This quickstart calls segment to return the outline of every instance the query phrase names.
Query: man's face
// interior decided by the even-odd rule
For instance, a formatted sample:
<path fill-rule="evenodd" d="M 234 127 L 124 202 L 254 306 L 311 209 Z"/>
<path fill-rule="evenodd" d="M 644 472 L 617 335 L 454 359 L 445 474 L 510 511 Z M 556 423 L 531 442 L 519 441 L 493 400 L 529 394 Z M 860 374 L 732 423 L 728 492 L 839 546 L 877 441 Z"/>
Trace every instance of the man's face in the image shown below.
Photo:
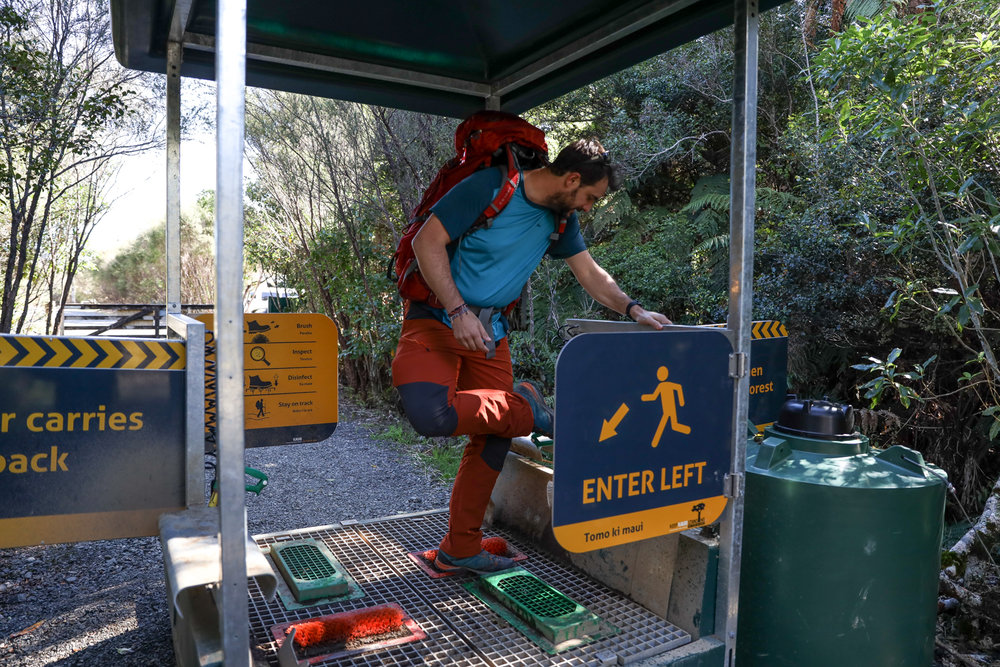
<path fill-rule="evenodd" d="M 581 185 L 579 174 L 569 173 L 563 181 L 563 190 L 551 196 L 546 206 L 554 210 L 561 215 L 568 215 L 576 211 L 589 212 L 597 201 L 606 194 L 608 187 L 608 182 L 607 178 L 590 185 Z"/>

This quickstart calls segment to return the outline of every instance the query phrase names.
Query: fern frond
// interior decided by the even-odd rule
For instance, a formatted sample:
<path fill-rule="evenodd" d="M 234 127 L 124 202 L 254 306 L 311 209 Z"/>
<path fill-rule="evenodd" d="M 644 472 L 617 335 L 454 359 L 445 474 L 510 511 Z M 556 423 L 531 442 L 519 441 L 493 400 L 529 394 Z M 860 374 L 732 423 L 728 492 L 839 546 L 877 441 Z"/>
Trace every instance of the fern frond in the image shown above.
<path fill-rule="evenodd" d="M 722 193 L 709 192 L 693 200 L 684 208 L 687 209 L 697 210 L 706 207 L 725 212 L 729 210 L 730 206 L 730 195 L 728 192 Z"/>
<path fill-rule="evenodd" d="M 854 0 L 848 3 L 843 14 L 843 25 L 847 26 L 862 17 L 869 18 L 874 18 L 891 4 L 881 0 Z"/>
<path fill-rule="evenodd" d="M 710 253 L 729 248 L 730 235 L 727 233 L 717 235 L 706 239 L 694 247 L 691 252 L 692 256 L 705 253 Z"/>

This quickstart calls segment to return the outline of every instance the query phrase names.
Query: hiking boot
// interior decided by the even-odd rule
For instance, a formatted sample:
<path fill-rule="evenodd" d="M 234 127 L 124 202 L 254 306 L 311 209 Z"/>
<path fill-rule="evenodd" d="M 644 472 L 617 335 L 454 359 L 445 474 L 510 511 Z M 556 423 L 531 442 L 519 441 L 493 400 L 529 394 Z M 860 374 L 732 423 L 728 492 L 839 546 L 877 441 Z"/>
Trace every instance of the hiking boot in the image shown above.
<path fill-rule="evenodd" d="M 449 556 L 439 548 L 438 553 L 433 565 L 442 572 L 454 572 L 464 570 L 479 574 L 488 574 L 512 568 L 516 565 L 512 559 L 496 555 L 484 550 L 474 556 L 463 558 L 454 558 Z"/>
<path fill-rule="evenodd" d="M 554 411 L 547 406 L 537 385 L 531 381 L 521 381 L 514 388 L 514 392 L 526 399 L 531 409 L 533 417 L 533 431 L 549 438 L 553 438 L 554 420 Z"/>

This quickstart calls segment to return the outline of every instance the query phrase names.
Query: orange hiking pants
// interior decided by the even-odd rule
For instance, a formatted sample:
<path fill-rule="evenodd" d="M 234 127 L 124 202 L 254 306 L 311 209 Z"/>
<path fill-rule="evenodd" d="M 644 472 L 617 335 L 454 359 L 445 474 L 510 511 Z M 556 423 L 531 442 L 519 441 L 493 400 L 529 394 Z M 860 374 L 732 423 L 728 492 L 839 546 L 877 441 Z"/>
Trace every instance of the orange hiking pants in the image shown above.
<path fill-rule="evenodd" d="M 450 501 L 449 531 L 439 546 L 445 553 L 457 559 L 477 555 L 481 551 L 482 523 L 492 491 L 503 465 L 512 437 L 527 435 L 532 431 L 533 421 L 530 405 L 523 397 L 512 392 L 513 378 L 509 347 L 506 337 L 497 343 L 495 357 L 487 360 L 483 352 L 467 350 L 458 343 L 449 327 L 434 319 L 404 320 L 400 339 L 392 365 L 393 384 L 399 392 L 406 415 L 417 432 L 426 436 L 470 435 L 454 484 Z"/>

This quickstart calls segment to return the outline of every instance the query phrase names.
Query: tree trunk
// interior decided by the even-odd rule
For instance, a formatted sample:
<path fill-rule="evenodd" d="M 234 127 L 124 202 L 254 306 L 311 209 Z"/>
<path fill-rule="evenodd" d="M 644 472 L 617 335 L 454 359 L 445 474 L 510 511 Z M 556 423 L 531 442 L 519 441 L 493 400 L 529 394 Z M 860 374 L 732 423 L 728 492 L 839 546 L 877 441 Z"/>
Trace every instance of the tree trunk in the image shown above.
<path fill-rule="evenodd" d="M 975 623 L 983 622 L 992 627 L 1000 621 L 997 615 L 997 593 L 990 584 L 998 574 L 996 563 L 992 555 L 993 548 L 1000 542 L 1000 479 L 996 480 L 978 521 L 952 547 L 943 553 L 941 562 L 944 566 L 939 575 L 939 594 L 946 599 L 938 603 L 939 607 L 948 603 L 950 598 L 958 601 L 956 612 L 966 620 Z M 984 569 L 991 573 L 983 577 Z"/>
<path fill-rule="evenodd" d="M 996 479 L 983 510 L 978 520 L 966 533 L 961 539 L 946 552 L 945 557 L 949 564 L 955 565 L 957 569 L 956 574 L 960 576 L 964 573 L 964 567 L 970 556 L 974 555 L 981 558 L 990 558 L 990 552 L 1000 541 L 1000 484 L 1000 479 Z"/>

